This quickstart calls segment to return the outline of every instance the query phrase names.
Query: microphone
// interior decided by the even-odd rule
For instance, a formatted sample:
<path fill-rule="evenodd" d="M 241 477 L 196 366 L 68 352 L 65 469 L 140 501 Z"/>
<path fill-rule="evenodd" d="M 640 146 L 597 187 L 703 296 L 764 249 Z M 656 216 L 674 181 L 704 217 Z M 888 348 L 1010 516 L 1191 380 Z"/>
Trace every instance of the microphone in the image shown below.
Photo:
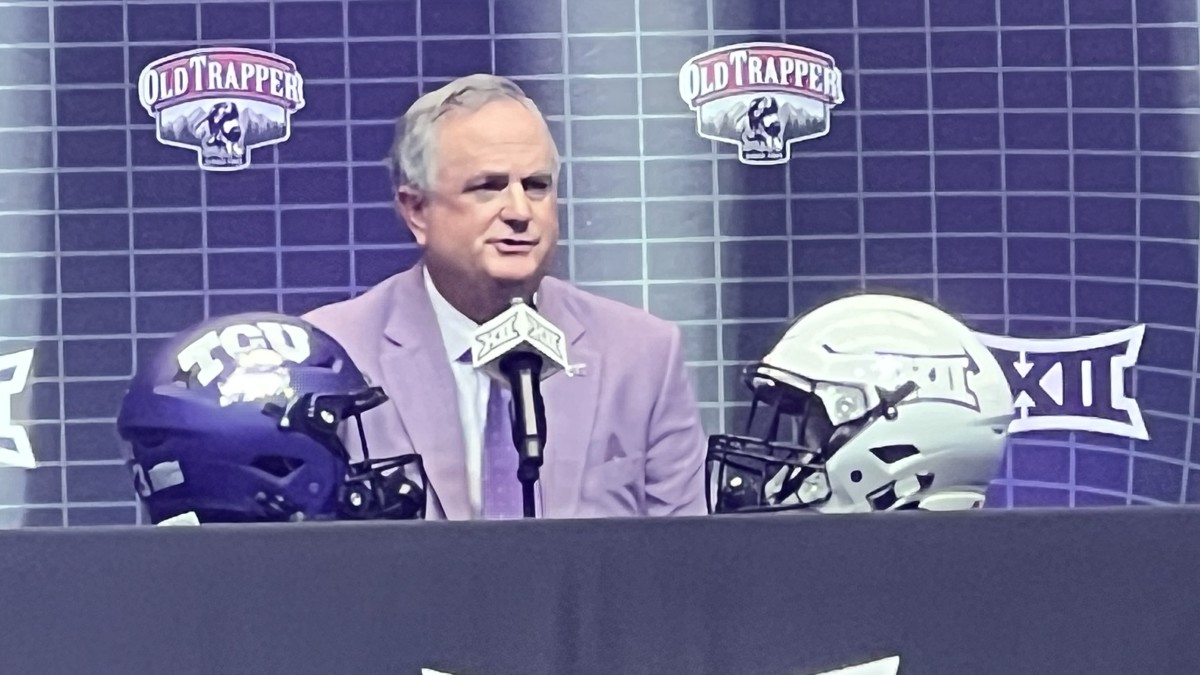
<path fill-rule="evenodd" d="M 523 487 L 525 517 L 534 517 L 534 485 L 538 479 L 547 435 L 544 402 L 540 388 L 541 381 L 561 371 L 572 377 L 581 370 L 581 366 L 570 364 L 567 358 L 565 334 L 519 298 L 515 298 L 508 309 L 479 327 L 473 334 L 471 352 L 473 365 L 484 370 L 489 376 L 508 386 L 513 396 L 513 441 L 519 457 L 518 478 Z"/>
<path fill-rule="evenodd" d="M 570 377 L 582 372 L 582 365 L 568 363 L 565 334 L 520 298 L 514 298 L 508 309 L 482 325 L 473 333 L 471 351 L 473 365 L 483 370 L 502 383 L 509 384 L 509 378 L 500 364 L 501 357 L 521 352 L 538 355 L 540 364 L 540 379 L 543 380 L 563 370 Z"/>

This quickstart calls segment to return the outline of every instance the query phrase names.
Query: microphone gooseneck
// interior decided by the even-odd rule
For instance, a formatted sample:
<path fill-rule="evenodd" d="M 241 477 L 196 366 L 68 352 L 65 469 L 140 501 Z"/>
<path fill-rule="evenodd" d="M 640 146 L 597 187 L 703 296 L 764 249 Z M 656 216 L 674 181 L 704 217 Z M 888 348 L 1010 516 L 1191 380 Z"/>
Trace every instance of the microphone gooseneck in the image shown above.
<path fill-rule="evenodd" d="M 546 441 L 546 424 L 544 400 L 540 390 L 542 357 L 533 352 L 520 351 L 507 353 L 499 359 L 499 368 L 509 382 L 513 404 L 512 429 L 513 441 L 519 457 L 518 479 L 522 486 L 525 518 L 536 517 L 535 488 L 543 461 L 543 452 Z"/>
<path fill-rule="evenodd" d="M 547 439 L 547 420 L 540 382 L 562 370 L 572 377 L 581 371 L 581 366 L 569 364 L 566 352 L 567 336 L 522 298 L 513 298 L 510 307 L 479 327 L 472 335 L 471 359 L 474 366 L 505 385 L 511 393 L 512 401 L 509 412 L 512 425 L 512 440 L 518 456 L 517 477 L 522 486 L 525 518 L 537 517 L 535 494 Z"/>

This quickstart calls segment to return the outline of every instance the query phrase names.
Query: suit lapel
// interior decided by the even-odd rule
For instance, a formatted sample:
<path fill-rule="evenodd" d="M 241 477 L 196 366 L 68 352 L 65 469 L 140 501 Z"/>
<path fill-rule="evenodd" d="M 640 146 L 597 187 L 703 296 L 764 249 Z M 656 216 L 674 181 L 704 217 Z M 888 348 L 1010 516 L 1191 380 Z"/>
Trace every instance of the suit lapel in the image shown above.
<path fill-rule="evenodd" d="M 388 310 L 389 314 L 384 333 L 381 357 L 382 376 L 388 395 L 408 434 L 416 452 L 420 454 L 429 482 L 447 519 L 458 520 L 470 518 L 464 443 L 456 386 L 433 308 L 423 284 L 423 264 L 418 264 L 398 277 Z"/>
<path fill-rule="evenodd" d="M 576 512 L 580 496 L 588 448 L 594 427 L 599 398 L 603 364 L 599 352 L 591 348 L 583 338 L 586 329 L 569 303 L 562 282 L 548 277 L 539 289 L 538 312 L 565 333 L 568 345 L 568 361 L 573 364 L 583 364 L 587 367 L 582 374 L 572 377 L 560 372 L 544 382 L 542 389 L 546 404 L 547 436 L 544 465 L 541 476 L 544 516 L 557 517 Z"/>

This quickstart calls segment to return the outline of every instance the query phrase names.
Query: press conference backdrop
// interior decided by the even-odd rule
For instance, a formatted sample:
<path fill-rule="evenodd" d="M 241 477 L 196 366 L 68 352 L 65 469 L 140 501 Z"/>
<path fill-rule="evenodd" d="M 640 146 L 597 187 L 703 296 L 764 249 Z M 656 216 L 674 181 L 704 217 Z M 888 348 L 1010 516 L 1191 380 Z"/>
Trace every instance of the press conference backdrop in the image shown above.
<path fill-rule="evenodd" d="M 993 506 L 1180 503 L 1200 500 L 1192 448 L 1196 414 L 1197 263 L 1200 51 L 1195 0 L 639 0 L 352 0 L 285 2 L 0 2 L 0 383 L 0 527 L 137 523 L 130 479 L 121 465 L 112 418 L 128 378 L 166 336 L 206 316 L 249 310 L 299 311 L 353 295 L 413 263 L 418 251 L 389 206 L 390 186 L 383 163 L 395 118 L 422 92 L 470 72 L 493 72 L 517 79 L 547 114 L 566 163 L 560 185 L 562 244 L 555 275 L 679 323 L 708 431 L 739 429 L 747 405 L 739 368 L 760 356 L 792 317 L 842 292 L 863 288 L 916 293 L 960 314 L 995 347 L 1019 395 L 1021 419 L 991 502 Z M 246 47 L 289 58 L 303 79 L 303 106 L 290 115 L 290 138 L 252 151 L 241 171 L 202 171 L 198 150 L 162 144 L 137 88 L 141 71 L 155 60 L 199 47 Z M 691 57 L 717 47 L 753 41 L 786 43 L 827 53 L 842 73 L 844 100 L 830 109 L 828 134 L 791 145 L 789 162 L 771 166 L 743 165 L 736 146 L 704 139 L 680 91 L 680 70 Z"/>

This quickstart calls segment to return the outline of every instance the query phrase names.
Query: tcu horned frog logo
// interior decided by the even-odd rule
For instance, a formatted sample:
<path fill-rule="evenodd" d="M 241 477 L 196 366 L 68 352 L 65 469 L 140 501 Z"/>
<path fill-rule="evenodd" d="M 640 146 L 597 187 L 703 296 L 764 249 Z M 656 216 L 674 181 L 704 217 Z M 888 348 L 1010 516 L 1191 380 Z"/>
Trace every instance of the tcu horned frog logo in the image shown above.
<path fill-rule="evenodd" d="M 206 48 L 172 55 L 155 61 L 144 68 L 138 82 L 139 100 L 150 115 L 157 119 L 157 139 L 164 144 L 197 150 L 201 169 L 217 171 L 235 171 L 249 167 L 251 149 L 283 142 L 289 138 L 291 114 L 304 107 L 303 79 L 292 61 L 271 53 L 241 48 Z"/>
<path fill-rule="evenodd" d="M 694 57 L 685 63 L 679 74 L 679 94 L 697 116 L 697 131 L 702 137 L 739 146 L 739 159 L 744 163 L 754 165 L 780 164 L 789 161 L 791 143 L 826 135 L 829 130 L 830 109 L 844 101 L 842 74 L 830 55 L 807 48 L 781 43 L 743 43 L 712 50 Z"/>

